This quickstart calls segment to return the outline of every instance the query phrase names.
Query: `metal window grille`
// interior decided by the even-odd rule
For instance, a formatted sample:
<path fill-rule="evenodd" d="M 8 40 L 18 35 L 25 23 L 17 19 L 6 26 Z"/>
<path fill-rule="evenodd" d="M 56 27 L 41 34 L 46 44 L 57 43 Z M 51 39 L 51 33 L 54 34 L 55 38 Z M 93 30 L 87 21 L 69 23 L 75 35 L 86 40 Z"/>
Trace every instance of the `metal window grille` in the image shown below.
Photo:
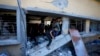
<path fill-rule="evenodd" d="M 0 15 L 0 39 L 8 39 L 12 36 L 16 36 L 16 16 L 10 15 Z"/>

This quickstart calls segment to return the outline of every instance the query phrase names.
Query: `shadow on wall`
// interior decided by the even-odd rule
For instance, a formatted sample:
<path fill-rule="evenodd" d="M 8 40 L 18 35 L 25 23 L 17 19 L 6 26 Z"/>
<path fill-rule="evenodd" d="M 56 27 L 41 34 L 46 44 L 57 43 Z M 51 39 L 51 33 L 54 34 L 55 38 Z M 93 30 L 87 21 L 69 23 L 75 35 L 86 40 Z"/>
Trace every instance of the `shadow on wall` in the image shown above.
<path fill-rule="evenodd" d="M 100 0 L 93 0 L 95 1 L 100 3 Z"/>

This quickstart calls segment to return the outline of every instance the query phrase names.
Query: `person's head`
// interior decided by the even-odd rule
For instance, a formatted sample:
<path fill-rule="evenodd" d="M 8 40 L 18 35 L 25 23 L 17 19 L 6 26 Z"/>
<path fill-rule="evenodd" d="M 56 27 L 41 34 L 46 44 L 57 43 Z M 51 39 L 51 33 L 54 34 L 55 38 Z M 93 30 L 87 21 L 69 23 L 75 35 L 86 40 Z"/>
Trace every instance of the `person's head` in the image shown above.
<path fill-rule="evenodd" d="M 61 17 L 57 17 L 56 19 L 61 19 Z"/>
<path fill-rule="evenodd" d="M 70 25 L 70 29 L 76 29 L 75 26 L 72 25 L 71 27 Z"/>
<path fill-rule="evenodd" d="M 55 23 L 56 21 L 57 20 L 53 18 L 51 22 L 51 23 Z"/>
<path fill-rule="evenodd" d="M 60 22 L 61 18 L 62 17 L 57 17 L 56 20 L 58 22 Z"/>

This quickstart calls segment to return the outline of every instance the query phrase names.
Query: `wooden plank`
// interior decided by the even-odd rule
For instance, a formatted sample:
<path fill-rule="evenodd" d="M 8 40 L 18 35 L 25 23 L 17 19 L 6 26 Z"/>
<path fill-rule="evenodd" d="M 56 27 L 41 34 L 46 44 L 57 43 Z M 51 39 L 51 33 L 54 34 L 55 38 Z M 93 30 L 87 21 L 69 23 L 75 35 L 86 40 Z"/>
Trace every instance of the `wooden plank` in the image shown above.
<path fill-rule="evenodd" d="M 86 49 L 81 37 L 80 32 L 79 34 L 78 30 L 74 29 L 70 29 L 69 31 L 72 38 L 73 45 L 76 53 L 76 56 L 88 56 Z"/>

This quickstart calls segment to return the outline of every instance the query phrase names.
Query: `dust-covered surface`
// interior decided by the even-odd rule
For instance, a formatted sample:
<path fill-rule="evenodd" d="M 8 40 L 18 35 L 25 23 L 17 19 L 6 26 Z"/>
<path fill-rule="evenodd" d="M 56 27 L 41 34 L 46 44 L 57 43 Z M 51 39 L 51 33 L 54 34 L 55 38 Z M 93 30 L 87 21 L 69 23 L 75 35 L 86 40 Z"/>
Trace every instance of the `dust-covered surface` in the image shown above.
<path fill-rule="evenodd" d="M 71 51 L 70 48 L 69 48 L 65 45 L 57 49 L 51 53 L 46 56 L 73 56 Z"/>
<path fill-rule="evenodd" d="M 100 40 L 92 40 L 94 41 L 90 41 L 85 44 L 88 52 L 89 56 L 100 56 Z"/>

